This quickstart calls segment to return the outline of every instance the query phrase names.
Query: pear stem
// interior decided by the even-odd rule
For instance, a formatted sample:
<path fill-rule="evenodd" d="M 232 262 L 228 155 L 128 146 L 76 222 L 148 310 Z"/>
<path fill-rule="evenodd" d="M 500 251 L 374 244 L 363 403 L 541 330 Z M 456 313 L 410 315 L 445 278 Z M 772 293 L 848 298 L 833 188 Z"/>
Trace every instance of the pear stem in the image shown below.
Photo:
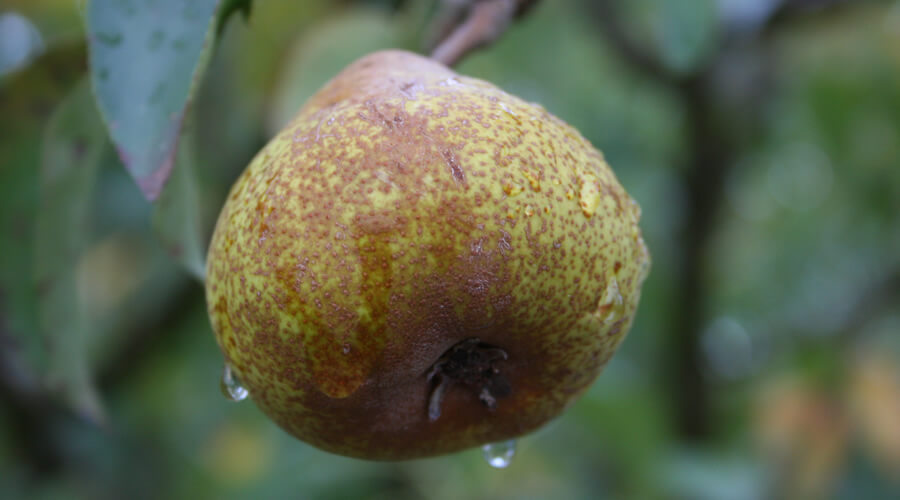
<path fill-rule="evenodd" d="M 468 12 L 463 21 L 444 38 L 432 52 L 431 58 L 449 67 L 456 65 L 466 55 L 499 39 L 510 25 L 514 17 L 523 13 L 534 4 L 536 0 L 475 0 L 473 5 L 468 6 Z"/>

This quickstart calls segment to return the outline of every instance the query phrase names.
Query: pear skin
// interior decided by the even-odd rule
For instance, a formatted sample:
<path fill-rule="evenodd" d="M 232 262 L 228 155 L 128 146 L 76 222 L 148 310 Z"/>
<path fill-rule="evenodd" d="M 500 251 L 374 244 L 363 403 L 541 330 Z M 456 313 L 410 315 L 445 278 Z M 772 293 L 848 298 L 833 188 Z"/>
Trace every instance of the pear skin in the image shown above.
<path fill-rule="evenodd" d="M 219 217 L 209 251 L 206 295 L 217 344 L 259 408 L 290 434 L 323 450 L 364 459 L 399 460 L 442 454 L 523 435 L 553 419 L 584 392 L 616 350 L 632 323 L 650 260 L 638 226 L 641 211 L 614 176 L 601 153 L 571 127 L 536 104 L 525 102 L 483 81 L 462 76 L 431 60 L 402 51 L 383 51 L 359 59 L 326 84 L 256 156 L 233 187 Z"/>

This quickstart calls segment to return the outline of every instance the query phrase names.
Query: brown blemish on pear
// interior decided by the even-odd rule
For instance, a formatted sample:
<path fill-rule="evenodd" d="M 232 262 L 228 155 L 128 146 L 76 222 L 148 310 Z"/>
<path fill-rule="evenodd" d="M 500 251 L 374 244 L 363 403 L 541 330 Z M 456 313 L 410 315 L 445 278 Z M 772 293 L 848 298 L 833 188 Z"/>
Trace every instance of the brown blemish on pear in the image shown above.
<path fill-rule="evenodd" d="M 340 454 L 372 459 L 404 459 L 446 453 L 528 433 L 559 414 L 588 387 L 617 348 L 633 320 L 649 258 L 637 227 L 638 213 L 599 152 L 570 127 L 541 108 L 413 54 L 387 50 L 359 59 L 321 89 L 259 154 L 236 183 L 222 211 L 209 251 L 207 290 L 209 312 L 220 347 L 258 406 L 288 432 L 318 447 Z"/>

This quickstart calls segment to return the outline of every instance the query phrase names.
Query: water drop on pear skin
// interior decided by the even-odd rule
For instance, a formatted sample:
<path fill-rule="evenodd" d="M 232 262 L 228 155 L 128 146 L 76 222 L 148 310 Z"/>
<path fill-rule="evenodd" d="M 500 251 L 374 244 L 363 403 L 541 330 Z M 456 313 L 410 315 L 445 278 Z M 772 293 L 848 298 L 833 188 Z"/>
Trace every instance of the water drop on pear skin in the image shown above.
<path fill-rule="evenodd" d="M 222 377 L 220 381 L 220 388 L 223 394 L 228 400 L 236 402 L 242 401 L 248 397 L 249 392 L 241 383 L 237 376 L 234 374 L 230 364 L 226 363 L 224 367 Z"/>
<path fill-rule="evenodd" d="M 619 284 L 617 279 L 614 276 L 609 282 L 603 297 L 599 305 L 597 313 L 604 324 L 609 325 L 621 320 L 626 313 L 624 299 L 620 290 Z"/>
<path fill-rule="evenodd" d="M 508 467 L 511 463 L 516 451 L 516 440 L 509 440 L 500 442 L 487 444 L 482 447 L 483 454 L 484 458 L 491 467 L 501 469 Z"/>

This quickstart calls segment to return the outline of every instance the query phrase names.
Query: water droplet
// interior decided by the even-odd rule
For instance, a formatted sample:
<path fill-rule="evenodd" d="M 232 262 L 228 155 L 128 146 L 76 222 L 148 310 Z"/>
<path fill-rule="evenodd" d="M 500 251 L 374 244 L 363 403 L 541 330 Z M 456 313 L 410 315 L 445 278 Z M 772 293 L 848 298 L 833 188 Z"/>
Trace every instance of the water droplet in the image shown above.
<path fill-rule="evenodd" d="M 624 301 L 623 297 L 621 293 L 617 279 L 613 277 L 608 284 L 604 295 L 600 302 L 597 313 L 604 324 L 609 325 L 614 323 L 623 317 L 625 312 Z"/>
<path fill-rule="evenodd" d="M 237 402 L 241 401 L 247 398 L 249 394 L 248 390 L 242 386 L 240 381 L 236 375 L 233 372 L 230 365 L 227 362 L 224 367 L 222 378 L 220 384 L 220 388 L 227 399 Z"/>
<path fill-rule="evenodd" d="M 639 279 L 642 283 L 646 279 L 650 271 L 651 263 L 648 252 L 641 241 L 641 246 L 642 258 L 639 271 Z"/>
<path fill-rule="evenodd" d="M 386 184 L 396 188 L 396 184 L 391 180 L 389 174 L 381 170 L 375 171 L 375 177 Z"/>
<path fill-rule="evenodd" d="M 601 198 L 598 180 L 593 174 L 587 174 L 580 178 L 581 185 L 580 194 L 580 203 L 583 212 L 586 217 L 590 217 L 594 214 L 600 203 Z"/>
<path fill-rule="evenodd" d="M 540 192 L 541 190 L 540 179 L 536 175 L 531 172 L 527 170 L 523 170 L 522 173 L 528 180 L 530 185 L 535 192 Z"/>
<path fill-rule="evenodd" d="M 635 199 L 629 197 L 629 200 L 631 208 L 634 223 L 637 224 L 640 220 L 642 216 L 642 209 Z"/>
<path fill-rule="evenodd" d="M 509 197 L 515 196 L 523 191 L 522 187 L 516 184 L 508 183 L 503 186 L 504 191 Z"/>
<path fill-rule="evenodd" d="M 517 116 L 516 113 L 511 110 L 505 103 L 501 102 L 497 103 L 501 109 L 509 115 L 513 117 Z"/>
<path fill-rule="evenodd" d="M 516 440 L 509 440 L 502 442 L 487 444 L 482 447 L 484 457 L 490 466 L 499 469 L 505 468 L 509 466 L 515 454 L 516 448 Z"/>

